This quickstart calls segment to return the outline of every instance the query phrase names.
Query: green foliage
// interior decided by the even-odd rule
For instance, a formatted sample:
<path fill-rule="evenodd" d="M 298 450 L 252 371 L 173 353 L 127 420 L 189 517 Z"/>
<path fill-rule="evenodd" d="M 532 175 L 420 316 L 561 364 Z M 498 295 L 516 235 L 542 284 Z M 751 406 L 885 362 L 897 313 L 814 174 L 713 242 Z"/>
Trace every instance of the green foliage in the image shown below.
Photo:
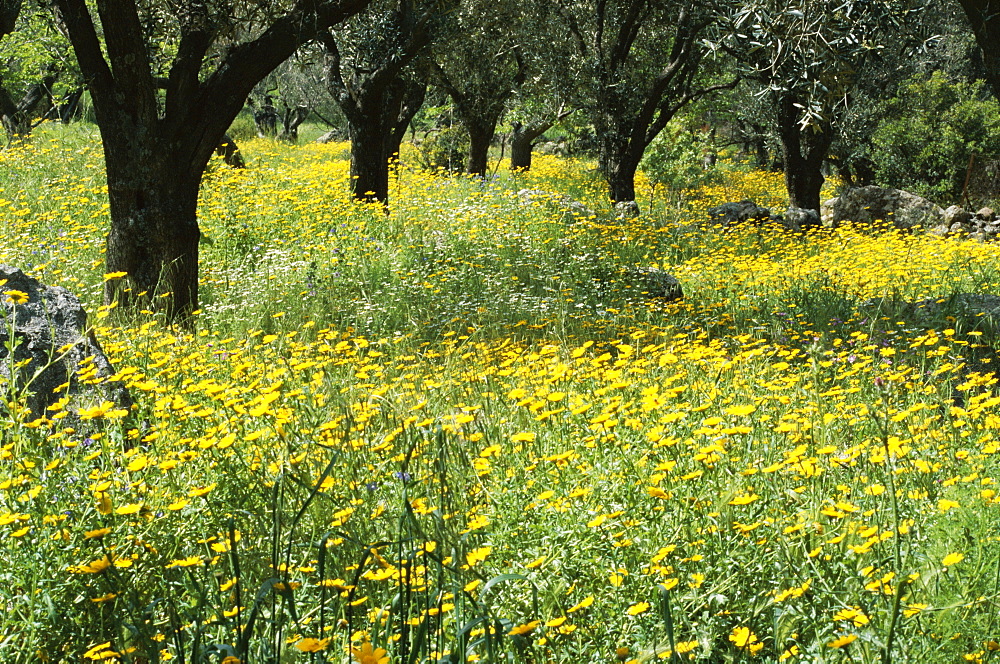
<path fill-rule="evenodd" d="M 714 148 L 705 132 L 693 128 L 676 119 L 669 123 L 650 145 L 645 152 L 641 166 L 652 181 L 673 191 L 706 184 L 712 181 L 715 176 L 714 171 L 704 168 L 704 156 Z"/>
<path fill-rule="evenodd" d="M 228 133 L 231 138 L 238 143 L 257 137 L 257 130 L 252 115 L 248 112 L 244 112 L 237 116 L 229 128 Z"/>
<path fill-rule="evenodd" d="M 0 79 L 14 97 L 42 77 L 46 69 L 53 65 L 64 56 L 68 48 L 68 41 L 52 25 L 51 19 L 43 15 L 25 12 L 21 17 L 16 30 L 0 39 Z"/>
<path fill-rule="evenodd" d="M 942 203 L 957 202 L 961 195 L 969 159 L 973 155 L 1000 156 L 1000 103 L 989 95 L 982 82 L 967 83 L 950 81 L 942 72 L 936 72 L 928 78 L 911 80 L 899 94 L 884 104 L 885 120 L 880 124 L 873 138 L 875 147 L 873 156 L 880 181 L 885 185 L 909 190 Z"/>

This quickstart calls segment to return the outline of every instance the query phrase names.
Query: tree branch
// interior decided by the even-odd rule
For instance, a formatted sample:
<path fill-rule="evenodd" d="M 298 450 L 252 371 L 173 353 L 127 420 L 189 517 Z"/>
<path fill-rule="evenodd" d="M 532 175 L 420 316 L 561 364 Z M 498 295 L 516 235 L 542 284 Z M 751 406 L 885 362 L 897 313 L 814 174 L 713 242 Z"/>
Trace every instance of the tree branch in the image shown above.
<path fill-rule="evenodd" d="M 144 38 L 144 32 L 134 0 L 97 0 L 97 10 L 101 20 L 105 46 L 116 86 L 119 91 L 127 93 L 120 95 L 120 102 L 134 118 L 150 123 L 157 119 L 158 109 L 148 54 Z"/>
<path fill-rule="evenodd" d="M 177 54 L 171 67 L 166 87 L 165 106 L 165 117 L 169 120 L 181 112 L 197 94 L 199 86 L 199 76 L 204 58 L 217 34 L 217 27 L 212 24 L 207 7 L 203 0 L 198 0 L 186 6 L 187 12 L 180 17 L 181 38 Z"/>
<path fill-rule="evenodd" d="M 85 0 L 56 0 L 56 4 L 61 14 L 62 23 L 65 27 L 77 58 L 85 84 L 91 90 L 95 109 L 99 121 L 112 109 L 108 107 L 114 103 L 114 77 L 110 67 L 104 58 L 99 38 Z"/>

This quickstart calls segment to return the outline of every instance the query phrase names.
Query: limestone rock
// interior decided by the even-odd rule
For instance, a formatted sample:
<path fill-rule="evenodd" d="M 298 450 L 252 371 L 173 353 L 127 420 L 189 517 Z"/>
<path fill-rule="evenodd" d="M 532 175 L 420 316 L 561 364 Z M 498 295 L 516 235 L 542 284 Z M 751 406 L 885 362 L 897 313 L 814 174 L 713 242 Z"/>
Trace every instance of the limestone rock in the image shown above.
<path fill-rule="evenodd" d="M 559 196 L 547 191 L 532 189 L 521 189 L 517 193 L 522 205 L 528 205 L 534 202 L 539 202 L 553 205 L 560 209 L 564 214 L 570 217 L 570 221 L 581 218 L 597 217 L 595 212 L 582 203 L 567 196 Z"/>
<path fill-rule="evenodd" d="M 333 129 L 318 137 L 315 141 L 316 143 L 323 144 L 347 140 L 343 133 L 343 132 L 338 129 Z"/>
<path fill-rule="evenodd" d="M 737 223 L 751 220 L 762 221 L 770 219 L 771 213 L 770 209 L 758 206 L 749 198 L 742 201 L 725 203 L 709 209 L 708 214 L 712 223 L 727 226 Z"/>
<path fill-rule="evenodd" d="M 970 212 L 957 205 L 953 205 L 944 210 L 943 215 L 943 223 L 947 224 L 951 226 L 955 224 L 963 224 L 963 225 L 971 223 L 974 215 Z"/>
<path fill-rule="evenodd" d="M 684 295 L 680 282 L 671 274 L 659 268 L 650 268 L 636 267 L 628 270 L 628 277 L 634 284 L 650 297 L 663 298 L 668 301 L 675 301 L 683 299 Z"/>
<path fill-rule="evenodd" d="M 827 220 L 827 225 L 835 226 L 846 221 L 852 221 L 859 224 L 872 224 L 880 220 L 891 224 L 898 229 L 909 229 L 919 226 L 933 226 L 940 223 L 944 213 L 941 208 L 928 200 L 906 191 L 874 186 L 847 189 L 838 197 L 824 202 L 821 217 Z"/>
<path fill-rule="evenodd" d="M 115 372 L 95 336 L 88 328 L 86 314 L 77 297 L 64 288 L 46 286 L 16 268 L 0 265 L 0 362 L 0 383 L 19 391 L 26 388 L 28 393 L 27 404 L 34 419 L 42 417 L 48 407 L 64 396 L 71 396 L 71 406 L 92 405 L 108 400 L 125 409 L 132 405 L 131 395 L 123 384 L 106 380 Z M 76 373 L 84 369 L 92 377 L 82 382 Z M 18 293 L 23 293 L 28 299 L 23 302 L 17 302 L 21 297 Z M 12 366 L 23 362 L 21 366 L 12 371 Z M 12 347 L 13 357 L 8 357 Z"/>
<path fill-rule="evenodd" d="M 783 225 L 793 230 L 798 230 L 820 226 L 820 216 L 818 211 L 810 209 L 798 208 L 789 208 L 785 213 L 783 218 L 784 220 Z"/>
<path fill-rule="evenodd" d="M 835 225 L 834 220 L 834 209 L 836 209 L 839 204 L 839 196 L 826 201 L 821 204 L 820 213 L 821 224 L 826 227 L 832 227 Z"/>
<path fill-rule="evenodd" d="M 976 212 L 975 217 L 978 219 L 989 222 L 994 220 L 995 216 L 994 210 L 988 207 L 984 207 Z"/>
<path fill-rule="evenodd" d="M 620 201 L 614 204 L 614 213 L 617 218 L 623 218 L 628 219 L 640 217 L 640 211 L 637 203 L 634 201 Z"/>

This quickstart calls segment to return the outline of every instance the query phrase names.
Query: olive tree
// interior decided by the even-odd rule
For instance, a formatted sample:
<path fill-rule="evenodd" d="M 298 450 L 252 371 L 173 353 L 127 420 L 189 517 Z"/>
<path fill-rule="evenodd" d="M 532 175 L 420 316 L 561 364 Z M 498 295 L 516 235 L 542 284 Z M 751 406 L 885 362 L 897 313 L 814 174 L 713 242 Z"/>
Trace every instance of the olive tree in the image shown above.
<path fill-rule="evenodd" d="M 593 125 L 597 136 L 599 168 L 608 185 L 610 199 L 614 204 L 629 202 L 634 210 L 636 172 L 646 148 L 676 114 L 688 103 L 708 93 L 736 83 L 711 83 L 706 76 L 705 58 L 708 52 L 701 44 L 719 14 L 711 3 L 690 3 L 667 0 L 560 0 L 554 7 L 576 51 L 577 70 L 570 75 L 578 88 L 577 102 Z"/>
<path fill-rule="evenodd" d="M 108 280 L 104 298 L 128 307 L 160 302 L 170 319 L 183 318 L 198 307 L 198 252 L 200 233 L 196 211 L 203 170 L 255 85 L 301 46 L 325 30 L 363 9 L 370 0 L 296 0 L 285 4 L 255 0 L 95 0 L 53 0 L 71 42 L 90 95 L 103 141 L 111 221 L 106 244 L 106 270 L 127 273 L 127 280 Z"/>
<path fill-rule="evenodd" d="M 429 75 L 428 47 L 458 0 L 376 0 L 366 11 L 337 29 L 321 33 L 320 39 L 327 52 L 327 88 L 347 118 L 351 145 L 351 177 L 354 196 L 360 200 L 387 203 L 391 159 L 397 154 L 407 127 L 424 101 Z"/>
<path fill-rule="evenodd" d="M 755 84 L 755 92 L 770 104 L 781 149 L 785 181 L 790 207 L 816 211 L 812 222 L 819 222 L 820 192 L 825 179 L 821 169 L 836 136 L 840 119 L 849 107 L 860 76 L 876 76 L 886 41 L 906 33 L 905 25 L 923 8 L 907 0 L 755 0 L 741 4 L 720 19 L 720 36 L 715 45 L 730 53 L 737 61 L 741 76 Z"/>

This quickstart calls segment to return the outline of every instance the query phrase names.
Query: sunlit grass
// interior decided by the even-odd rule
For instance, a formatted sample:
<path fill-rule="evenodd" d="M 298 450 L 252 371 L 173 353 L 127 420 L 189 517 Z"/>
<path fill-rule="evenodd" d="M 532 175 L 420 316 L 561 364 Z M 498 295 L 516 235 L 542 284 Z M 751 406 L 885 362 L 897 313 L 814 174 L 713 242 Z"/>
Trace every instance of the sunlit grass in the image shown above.
<path fill-rule="evenodd" d="M 781 177 L 729 166 L 723 182 L 666 202 L 642 179 L 654 212 L 635 220 L 614 219 L 590 163 L 539 156 L 529 174 L 479 181 L 419 172 L 402 164 L 391 188 L 392 212 L 357 205 L 347 195 L 346 145 L 288 147 L 255 140 L 244 145 L 251 169 L 213 168 L 202 191 L 202 309 L 194 332 L 100 308 L 103 234 L 107 224 L 97 143 L 51 131 L 4 155 L 1 259 L 81 295 L 93 314 L 98 336 L 137 401 L 134 413 L 90 411 L 80 427 L 68 428 L 59 409 L 35 423 L 5 414 L 0 489 L 5 613 L 0 631 L 6 661 L 342 661 L 349 655 L 366 664 L 384 647 L 391 661 L 670 661 L 880 661 L 890 637 L 892 661 L 987 661 L 998 647 L 996 381 L 968 367 L 991 357 L 991 322 L 941 309 L 920 317 L 902 305 L 965 292 L 1000 293 L 995 247 L 849 227 L 804 235 L 750 226 L 725 232 L 701 225 L 709 206 L 746 197 L 781 210 Z M 650 297 L 627 276 L 633 266 L 660 267 L 678 276 L 688 297 L 672 305 Z M 590 219 L 566 214 L 557 200 L 566 193 L 596 212 Z M 519 199 L 523 188 L 553 191 L 552 201 Z"/>

